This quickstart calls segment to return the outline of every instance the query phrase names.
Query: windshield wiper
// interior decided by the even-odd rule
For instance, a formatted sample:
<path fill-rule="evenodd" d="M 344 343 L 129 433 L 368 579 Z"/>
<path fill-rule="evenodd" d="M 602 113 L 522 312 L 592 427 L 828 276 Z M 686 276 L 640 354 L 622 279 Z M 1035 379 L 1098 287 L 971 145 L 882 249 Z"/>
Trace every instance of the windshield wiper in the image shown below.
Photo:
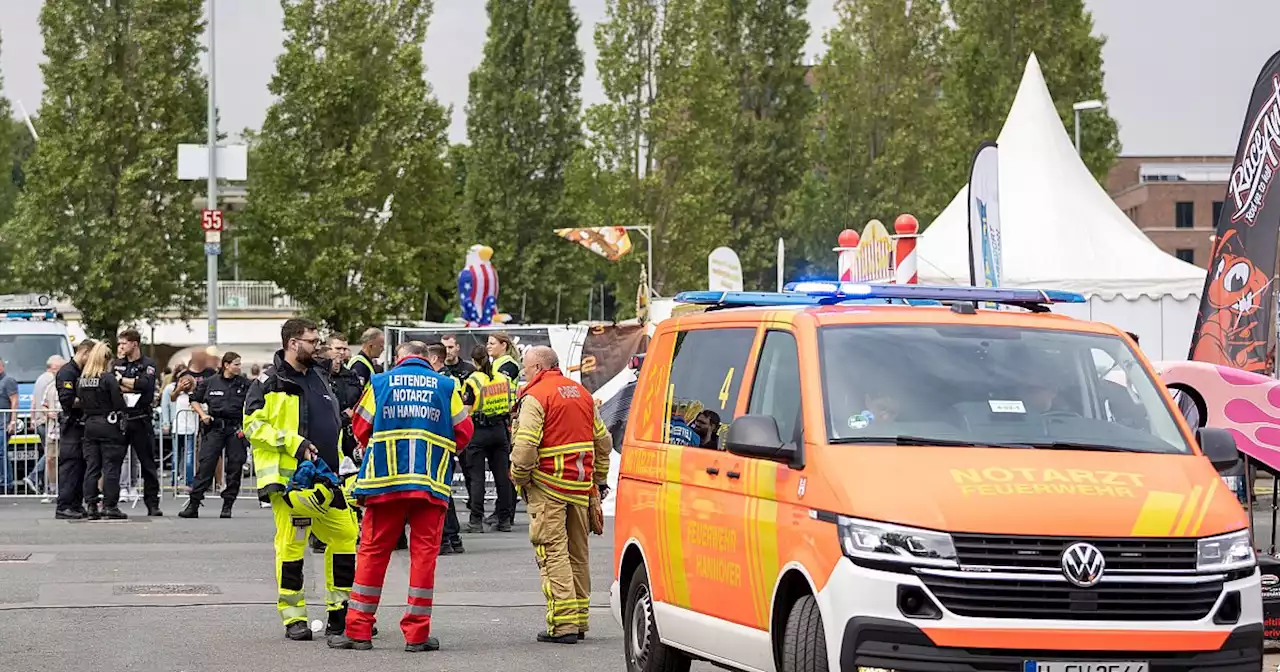
<path fill-rule="evenodd" d="M 1029 442 L 1027 446 L 1037 449 L 1055 449 L 1080 450 L 1106 452 L 1118 452 L 1135 453 L 1158 452 L 1113 445 L 1083 442 L 1063 441 L 1049 441 L 1047 442 Z"/>
<path fill-rule="evenodd" d="M 935 446 L 978 447 L 1013 448 L 1029 449 L 1034 446 L 1024 443 L 1016 443 L 984 442 L 906 435 L 889 436 L 842 437 L 832 440 L 831 444 L 882 444 L 906 446 Z"/>

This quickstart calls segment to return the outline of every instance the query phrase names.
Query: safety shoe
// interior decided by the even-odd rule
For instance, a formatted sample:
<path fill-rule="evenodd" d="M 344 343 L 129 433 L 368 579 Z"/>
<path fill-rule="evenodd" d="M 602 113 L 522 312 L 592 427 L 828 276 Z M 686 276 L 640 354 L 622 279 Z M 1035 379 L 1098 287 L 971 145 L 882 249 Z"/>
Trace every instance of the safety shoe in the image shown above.
<path fill-rule="evenodd" d="M 163 511 L 160 509 L 158 504 L 147 504 L 147 517 L 163 517 L 164 515 Z"/>
<path fill-rule="evenodd" d="M 465 553 L 465 548 L 460 540 L 456 542 L 451 544 L 453 554 L 461 554 Z"/>
<path fill-rule="evenodd" d="M 87 514 L 85 512 L 73 509 L 58 509 L 55 513 L 55 518 L 61 520 L 80 520 L 85 518 Z"/>
<path fill-rule="evenodd" d="M 484 533 L 484 521 L 481 519 L 473 517 L 469 521 L 464 531 L 470 533 Z"/>
<path fill-rule="evenodd" d="M 100 520 L 102 516 L 99 506 L 95 503 L 86 507 L 86 517 L 90 520 Z"/>
<path fill-rule="evenodd" d="M 500 532 L 512 532 L 512 523 L 505 520 L 498 523 L 494 526 L 495 531 Z"/>
<path fill-rule="evenodd" d="M 104 508 L 102 512 L 102 517 L 111 520 L 123 520 L 128 519 L 128 515 L 120 511 L 118 507 L 113 506 Z"/>
<path fill-rule="evenodd" d="M 578 633 L 572 633 L 556 636 L 551 635 L 545 632 L 539 632 L 537 635 L 537 641 L 542 643 L 575 644 L 578 642 Z"/>
<path fill-rule="evenodd" d="M 436 651 L 440 650 L 440 643 L 438 639 L 434 637 L 428 637 L 426 641 L 421 643 L 406 643 L 405 652 L 419 652 Z"/>
<path fill-rule="evenodd" d="M 484 518 L 483 522 L 491 526 L 496 526 L 498 523 L 498 518 L 496 513 Z"/>
<path fill-rule="evenodd" d="M 312 633 L 306 621 L 298 621 L 286 625 L 285 639 L 296 641 L 311 641 L 313 637 Z"/>
<path fill-rule="evenodd" d="M 178 513 L 178 517 L 186 519 L 194 519 L 199 517 L 199 509 L 202 504 L 200 500 L 191 497 L 188 501 L 186 506 Z"/>
<path fill-rule="evenodd" d="M 232 511 L 234 503 L 230 501 L 224 501 L 219 517 L 223 519 L 228 519 L 232 517 Z"/>
<path fill-rule="evenodd" d="M 366 650 L 371 650 L 373 647 L 371 640 L 356 640 L 349 638 L 344 634 L 328 636 L 327 641 L 328 648 L 337 649 Z"/>
<path fill-rule="evenodd" d="M 439 555 L 450 555 L 455 554 L 454 548 L 448 544 L 441 544 L 439 548 Z"/>

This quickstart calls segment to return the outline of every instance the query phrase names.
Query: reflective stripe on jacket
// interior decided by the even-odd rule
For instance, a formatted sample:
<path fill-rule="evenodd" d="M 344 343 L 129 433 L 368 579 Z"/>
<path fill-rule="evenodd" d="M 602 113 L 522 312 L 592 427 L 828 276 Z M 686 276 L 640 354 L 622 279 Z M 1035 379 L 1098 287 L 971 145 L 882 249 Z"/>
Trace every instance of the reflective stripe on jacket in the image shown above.
<path fill-rule="evenodd" d="M 366 448 L 354 489 L 355 496 L 366 497 L 406 491 L 425 492 L 445 502 L 450 499 L 453 468 L 451 454 L 457 451 L 455 427 L 469 420 L 455 378 L 432 370 L 425 360 L 418 357 L 408 357 L 390 371 L 374 375 L 357 406 L 352 426 L 358 441 L 367 436 Z"/>
<path fill-rule="evenodd" d="M 558 500 L 587 507 L 593 486 L 606 481 L 612 444 L 609 434 L 599 416 L 592 395 L 582 385 L 566 377 L 557 369 L 549 369 L 540 373 L 528 383 L 520 398 L 512 455 L 512 477 L 519 485 L 531 484 Z"/>
<path fill-rule="evenodd" d="M 259 499 L 266 502 L 272 492 L 284 492 L 298 465 L 298 455 L 306 443 L 305 404 L 302 388 L 295 382 L 279 375 L 282 362 L 278 352 L 276 364 L 251 383 L 245 402 L 243 425 L 245 436 L 251 445 Z"/>
<path fill-rule="evenodd" d="M 516 391 L 514 382 L 502 374 L 495 371 L 492 377 L 486 376 L 482 371 L 477 371 L 467 378 L 466 384 L 475 396 L 475 402 L 473 406 L 473 414 L 489 417 L 493 417 L 509 415 L 514 404 Z"/>

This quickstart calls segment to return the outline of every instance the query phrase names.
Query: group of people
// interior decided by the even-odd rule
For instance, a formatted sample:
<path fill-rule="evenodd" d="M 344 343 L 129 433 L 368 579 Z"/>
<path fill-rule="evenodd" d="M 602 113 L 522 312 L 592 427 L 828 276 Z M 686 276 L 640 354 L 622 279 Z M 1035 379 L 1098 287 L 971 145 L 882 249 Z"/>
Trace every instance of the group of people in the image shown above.
<path fill-rule="evenodd" d="M 151 409 L 155 398 L 157 373 L 155 362 L 141 353 L 140 336 L 137 331 L 130 329 L 120 333 L 114 351 L 109 343 L 87 340 L 78 343 L 72 360 L 59 368 L 54 381 L 59 404 L 63 411 L 58 458 L 58 491 L 55 517 L 62 519 L 123 519 L 128 517 L 119 508 L 120 472 L 126 454 L 130 451 L 140 466 L 143 483 L 143 499 L 149 516 L 163 516 L 159 504 L 160 485 L 155 435 Z"/>
<path fill-rule="evenodd" d="M 432 651 L 441 645 L 430 633 L 437 556 L 462 548 L 453 538 L 458 529 L 451 486 L 459 453 L 469 472 L 469 530 L 484 531 L 484 466 L 493 469 L 500 499 L 489 526 L 500 531 L 511 530 L 518 490 L 529 510 L 531 535 L 547 601 L 546 628 L 537 635 L 538 641 L 571 644 L 585 637 L 590 586 L 586 541 L 591 523 L 588 511 L 609 493 L 606 482 L 611 441 L 589 392 L 560 371 L 555 352 L 545 347 L 531 348 L 522 359 L 527 385 L 516 395 L 521 366 L 508 339 L 501 335 L 471 353 L 471 369 L 460 365 L 456 342 L 428 344 L 414 340 L 400 345 L 388 371 L 376 364 L 384 344 L 380 333 L 365 333 L 362 349 L 345 369 L 354 372 L 361 392 L 349 409 L 346 376 L 333 360 L 343 349 L 332 340 L 323 343 L 313 322 L 290 318 L 281 328 L 281 347 L 270 366 L 250 385 L 243 410 L 245 434 L 253 450 L 259 497 L 273 510 L 279 611 L 287 640 L 310 640 L 305 597 L 303 563 L 308 537 L 315 537 L 324 549 L 328 646 L 345 649 L 370 650 L 389 557 L 407 531 L 410 564 L 408 604 L 401 622 L 407 651 Z M 343 457 L 359 464 L 356 475 L 344 479 Z"/>

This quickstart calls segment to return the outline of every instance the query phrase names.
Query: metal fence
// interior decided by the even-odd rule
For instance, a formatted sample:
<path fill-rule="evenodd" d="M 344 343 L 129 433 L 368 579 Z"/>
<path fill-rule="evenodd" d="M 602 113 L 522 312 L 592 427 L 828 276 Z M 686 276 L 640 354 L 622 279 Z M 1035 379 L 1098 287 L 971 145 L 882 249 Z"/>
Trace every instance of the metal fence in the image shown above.
<path fill-rule="evenodd" d="M 61 442 L 62 415 L 56 411 L 0 410 L 0 497 L 37 498 L 46 503 L 53 503 L 57 490 L 58 458 Z M 179 409 L 167 423 L 157 409 L 153 421 L 155 455 L 162 499 L 187 500 L 197 475 L 201 435 L 199 418 L 192 409 Z M 143 498 L 141 463 L 131 449 L 126 454 L 121 470 L 121 506 L 135 507 Z M 251 448 L 242 473 L 241 498 L 253 498 L 256 488 Z M 205 497 L 216 497 L 225 485 L 224 463 L 220 458 L 214 477 L 214 484 Z M 454 473 L 453 494 L 458 501 L 468 499 L 461 468 Z M 493 474 L 485 472 L 485 498 L 489 503 L 497 499 Z"/>
<path fill-rule="evenodd" d="M 54 411 L 0 410 L 0 496 L 38 498 L 47 503 L 53 503 L 57 490 L 58 455 L 60 451 L 62 416 Z M 200 436 L 198 414 L 187 408 L 175 412 L 172 422 L 167 423 L 158 417 L 153 421 L 155 457 L 162 498 L 187 499 L 197 473 Z M 143 497 L 143 480 L 139 458 L 130 450 L 126 455 L 121 470 L 121 505 L 135 506 Z M 242 481 L 242 494 L 252 494 L 256 489 L 251 454 Z M 224 486 L 225 479 L 221 460 L 209 496 L 216 496 Z"/>

